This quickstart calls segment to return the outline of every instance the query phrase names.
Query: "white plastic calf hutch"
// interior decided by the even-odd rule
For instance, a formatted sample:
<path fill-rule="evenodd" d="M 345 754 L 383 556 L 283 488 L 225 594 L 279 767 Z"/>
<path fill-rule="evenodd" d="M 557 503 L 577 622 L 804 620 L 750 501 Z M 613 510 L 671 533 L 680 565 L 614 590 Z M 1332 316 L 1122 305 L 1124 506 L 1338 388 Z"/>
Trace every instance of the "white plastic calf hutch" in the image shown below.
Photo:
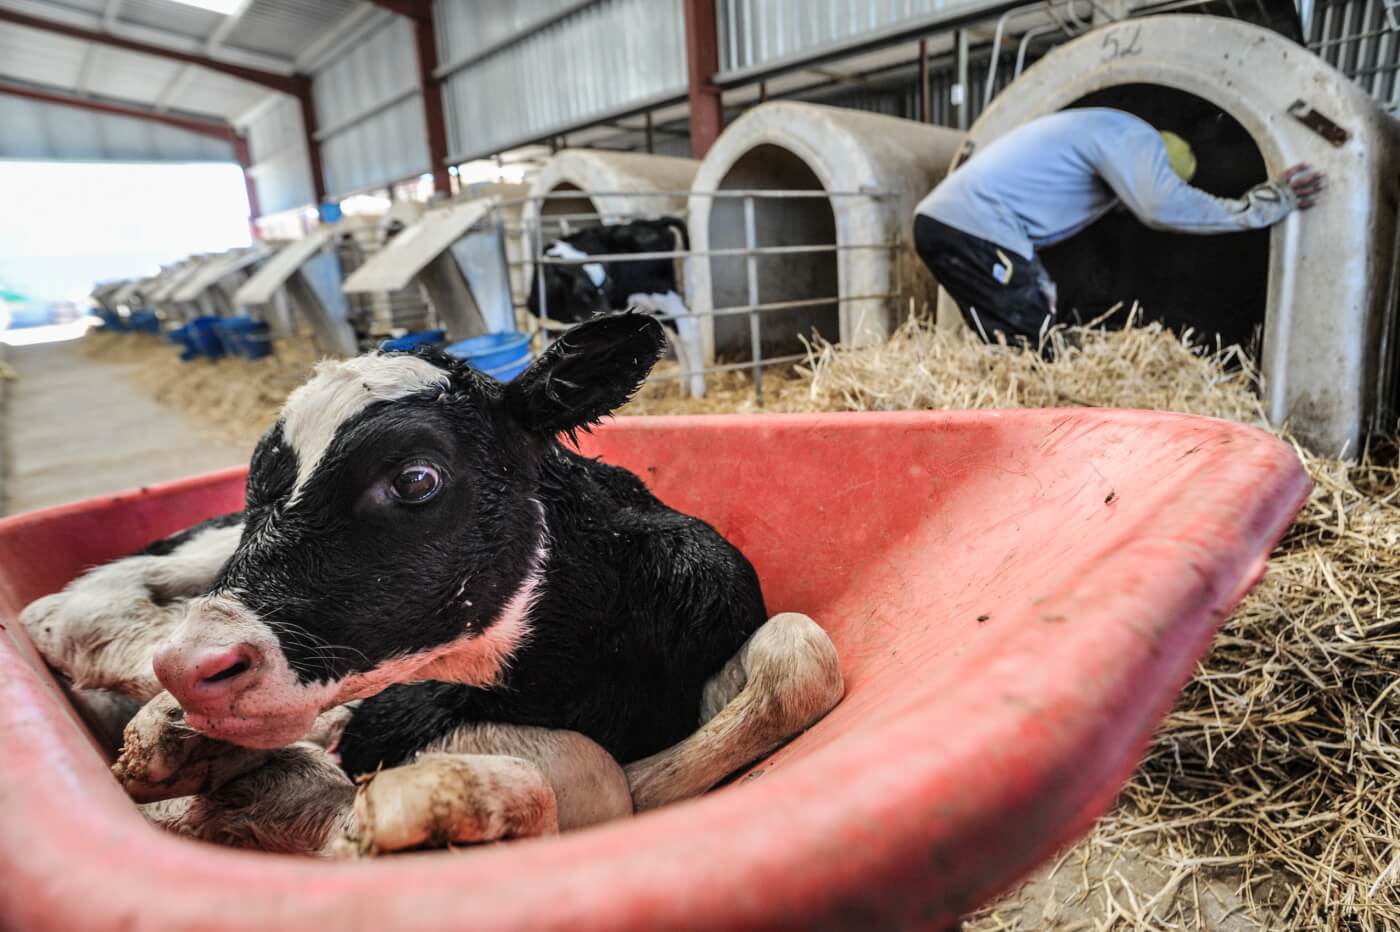
<path fill-rule="evenodd" d="M 522 219 L 527 230 L 543 222 L 545 236 L 556 236 L 560 231 L 559 220 L 566 220 L 571 227 L 588 226 L 598 222 L 615 223 L 634 218 L 683 214 L 686 201 L 684 195 L 690 188 L 700 163 L 691 159 L 646 154 L 577 149 L 564 149 L 550 157 L 530 181 L 528 197 L 549 199 L 526 202 Z"/>
<path fill-rule="evenodd" d="M 1200 164 L 1193 184 L 1218 195 L 1237 196 L 1250 186 L 1304 160 L 1329 174 L 1329 187 L 1315 210 L 1293 216 L 1271 230 L 1211 237 L 1155 233 L 1120 211 L 1043 255 L 1060 287 L 1060 309 L 1090 317 L 1117 301 L 1141 301 L 1147 316 L 1246 346 L 1254 345 L 1264 374 L 1268 416 L 1323 453 L 1356 452 L 1368 427 L 1384 416 L 1394 428 L 1398 287 L 1395 264 L 1400 251 L 1396 222 L 1400 129 L 1362 90 L 1319 58 L 1272 31 L 1234 20 L 1190 15 L 1165 15 L 1108 25 L 1054 51 L 1002 93 L 971 129 L 962 157 L 976 158 L 977 149 L 1033 117 L 1069 107 L 1095 105 L 1125 109 L 1190 140 Z M 946 297 L 939 310 L 945 322 L 958 314 Z"/>
<path fill-rule="evenodd" d="M 674 216 L 685 218 L 686 198 L 700 163 L 691 159 L 660 155 L 565 148 L 549 158 L 530 181 L 528 196 L 521 211 L 520 252 L 523 256 L 517 301 L 524 305 L 535 270 L 534 256 L 551 239 L 591 225 L 623 223 L 632 219 Z"/>
<path fill-rule="evenodd" d="M 765 358 L 802 351 L 798 337 L 814 331 L 855 346 L 880 341 L 890 333 L 907 297 L 926 302 L 934 297 L 932 282 L 913 255 L 911 230 L 913 206 L 943 177 L 963 135 L 957 131 L 887 116 L 799 102 L 778 101 L 753 108 L 730 125 L 707 154 L 696 177 L 688 207 L 694 257 L 687 271 L 687 296 L 692 312 L 703 315 L 706 358 L 750 359 L 752 343 L 757 341 Z M 762 307 L 761 339 L 755 341 L 753 316 L 737 309 Z"/>

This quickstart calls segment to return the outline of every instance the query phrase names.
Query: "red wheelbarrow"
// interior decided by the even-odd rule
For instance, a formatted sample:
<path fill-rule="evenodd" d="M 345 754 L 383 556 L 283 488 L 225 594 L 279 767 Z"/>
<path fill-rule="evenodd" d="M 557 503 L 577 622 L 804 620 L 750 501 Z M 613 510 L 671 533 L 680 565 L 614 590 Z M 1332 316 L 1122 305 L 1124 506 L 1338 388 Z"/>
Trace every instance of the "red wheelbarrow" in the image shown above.
<path fill-rule="evenodd" d="M 847 697 L 825 720 L 740 778 L 703 798 L 562 837 L 345 864 L 234 851 L 177 839 L 150 828 L 126 799 L 14 620 L 21 607 L 85 569 L 241 502 L 243 471 L 231 471 L 0 521 L 0 928 L 25 930 L 138 929 L 688 929 L 939 928 L 996 894 L 1082 831 L 1107 807 L 1221 622 L 1264 570 L 1266 557 L 1307 494 L 1309 483 L 1290 449 L 1264 432 L 1225 422 L 1157 413 L 1084 410 L 624 419 L 584 439 L 585 450 L 637 471 L 670 505 L 703 516 L 744 550 L 760 572 L 770 610 L 808 612 L 829 630 L 843 658 Z"/>

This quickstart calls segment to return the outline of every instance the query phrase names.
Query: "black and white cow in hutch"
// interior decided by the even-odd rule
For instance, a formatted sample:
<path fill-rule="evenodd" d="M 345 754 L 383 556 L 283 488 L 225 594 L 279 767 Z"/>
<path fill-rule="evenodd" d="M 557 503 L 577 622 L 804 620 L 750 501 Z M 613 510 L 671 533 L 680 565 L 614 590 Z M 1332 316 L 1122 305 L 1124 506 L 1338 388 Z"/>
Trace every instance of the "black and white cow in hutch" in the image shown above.
<path fill-rule="evenodd" d="M 633 308 L 663 315 L 683 370 L 689 374 L 685 382 L 692 397 L 703 397 L 705 389 L 702 339 L 698 320 L 692 315 L 679 294 L 674 258 L 587 260 L 595 256 L 689 251 L 688 231 L 684 222 L 675 216 L 590 227 L 546 243 L 542 252 L 545 257 L 563 262 L 543 262 L 532 276 L 527 308 L 533 315 L 564 323 L 576 323 L 596 314 Z M 544 285 L 542 305 L 540 284 Z"/>

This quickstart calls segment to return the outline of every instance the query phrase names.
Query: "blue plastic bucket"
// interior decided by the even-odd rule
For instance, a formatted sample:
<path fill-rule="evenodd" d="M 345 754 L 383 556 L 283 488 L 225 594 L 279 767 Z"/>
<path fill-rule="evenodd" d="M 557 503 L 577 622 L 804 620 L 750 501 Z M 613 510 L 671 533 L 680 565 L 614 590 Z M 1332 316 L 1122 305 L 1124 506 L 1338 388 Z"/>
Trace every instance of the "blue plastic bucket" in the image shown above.
<path fill-rule="evenodd" d="M 527 354 L 522 360 L 494 369 L 484 370 L 486 374 L 502 382 L 508 382 L 526 370 L 532 361 L 531 357 Z"/>
<path fill-rule="evenodd" d="M 380 350 L 394 352 L 404 352 L 413 350 L 421 346 L 435 346 L 444 342 L 446 335 L 445 330 L 439 329 L 435 329 L 409 333 L 399 337 L 383 341 L 380 346 Z"/>
<path fill-rule="evenodd" d="M 501 378 L 496 372 L 507 372 L 518 366 L 511 374 L 517 374 L 529 361 L 529 335 L 513 331 L 505 331 L 476 337 L 447 346 L 445 351 L 464 360 L 476 369 Z"/>

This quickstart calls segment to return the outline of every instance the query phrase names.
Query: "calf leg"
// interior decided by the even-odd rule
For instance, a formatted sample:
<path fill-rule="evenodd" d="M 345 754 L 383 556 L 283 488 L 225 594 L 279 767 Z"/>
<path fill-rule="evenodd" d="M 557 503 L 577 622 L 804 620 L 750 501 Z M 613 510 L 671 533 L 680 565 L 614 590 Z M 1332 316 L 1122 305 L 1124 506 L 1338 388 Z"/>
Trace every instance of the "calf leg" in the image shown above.
<path fill-rule="evenodd" d="M 478 724 L 463 727 L 428 746 L 416 762 L 368 776 L 357 791 L 326 749 L 335 744 L 351 710 L 342 707 L 323 714 L 312 731 L 312 741 L 273 751 L 248 749 L 207 738 L 186 727 L 181 709 L 170 694 L 163 693 L 145 705 L 126 728 L 124 748 L 112 771 L 151 821 L 179 834 L 223 844 L 289 853 L 383 853 L 417 847 L 496 840 L 552 833 L 632 814 L 632 800 L 622 768 L 600 747 L 577 733 L 530 727 Z"/>
<path fill-rule="evenodd" d="M 707 683 L 702 702 L 702 728 L 672 747 L 624 767 L 637 812 L 701 794 L 738 769 L 766 755 L 823 717 L 842 698 L 844 686 L 834 645 L 824 631 L 805 615 L 788 613 L 776 615 L 751 635 L 733 659 Z"/>
<path fill-rule="evenodd" d="M 353 823 L 354 785 L 325 750 L 309 743 L 298 743 L 279 750 L 252 752 L 260 756 L 255 765 L 213 789 L 196 795 L 160 801 L 141 807 L 148 820 L 176 834 L 226 846 L 280 853 L 317 855 L 330 853 L 333 841 L 348 831 Z"/>
<path fill-rule="evenodd" d="M 415 762 L 380 772 L 363 782 L 355 799 L 355 827 L 345 838 L 343 847 L 357 853 L 383 853 L 417 847 L 480 842 L 555 833 L 631 814 L 634 808 L 625 776 L 616 761 L 594 742 L 575 732 L 487 723 L 465 726 L 431 744 Z"/>
<path fill-rule="evenodd" d="M 167 554 L 132 556 L 95 568 L 69 584 L 60 592 L 34 601 L 21 612 L 20 619 L 43 658 L 78 689 L 104 689 L 145 702 L 162 690 L 153 673 L 151 661 L 157 647 L 183 616 L 185 599 L 204 593 L 238 544 L 241 524 L 201 529 Z"/>

